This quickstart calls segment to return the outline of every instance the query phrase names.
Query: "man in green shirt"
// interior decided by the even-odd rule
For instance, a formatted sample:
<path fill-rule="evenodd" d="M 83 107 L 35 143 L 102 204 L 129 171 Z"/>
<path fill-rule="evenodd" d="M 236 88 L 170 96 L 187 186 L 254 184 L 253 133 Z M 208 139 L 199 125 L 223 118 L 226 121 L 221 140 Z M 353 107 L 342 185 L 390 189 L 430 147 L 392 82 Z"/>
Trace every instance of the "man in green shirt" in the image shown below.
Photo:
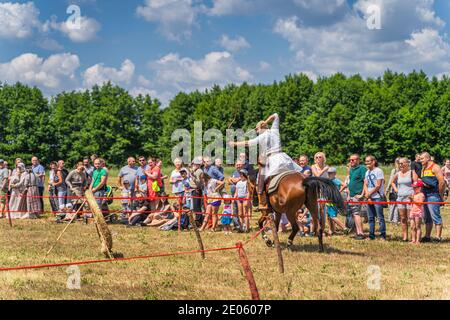
<path fill-rule="evenodd" d="M 361 201 L 363 198 L 364 181 L 366 172 L 367 170 L 365 166 L 360 165 L 360 157 L 357 153 L 350 156 L 350 165 L 349 182 L 348 186 L 350 201 Z M 365 238 L 363 229 L 363 225 L 361 217 L 361 212 L 362 204 L 350 204 L 349 208 L 354 218 L 357 234 L 355 238 L 357 240 L 364 240 Z"/>
<path fill-rule="evenodd" d="M 91 186 L 90 188 L 96 198 L 102 198 L 105 196 L 106 190 L 107 176 L 107 172 L 101 165 L 100 159 L 95 159 L 94 164 L 95 169 L 93 173 L 92 178 Z M 98 199 L 97 202 L 100 208 L 101 207 L 103 206 L 104 200 L 102 199 Z"/>

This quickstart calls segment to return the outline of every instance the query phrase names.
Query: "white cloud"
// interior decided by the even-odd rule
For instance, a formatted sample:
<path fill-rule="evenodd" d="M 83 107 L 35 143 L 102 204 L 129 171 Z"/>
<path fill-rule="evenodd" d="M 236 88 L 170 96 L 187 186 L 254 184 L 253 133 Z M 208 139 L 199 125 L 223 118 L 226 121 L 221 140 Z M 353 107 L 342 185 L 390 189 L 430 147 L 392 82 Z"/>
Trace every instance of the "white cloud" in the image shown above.
<path fill-rule="evenodd" d="M 437 28 L 441 28 L 446 24 L 443 20 L 436 16 L 433 6 L 435 0 L 357 0 L 354 5 L 354 10 L 367 18 L 367 10 L 370 5 L 375 5 L 379 7 L 381 12 L 381 21 L 383 32 L 378 33 L 378 40 L 383 41 L 388 41 L 403 40 L 411 35 L 411 33 L 427 27 Z"/>
<path fill-rule="evenodd" d="M 195 60 L 187 57 L 183 58 L 176 54 L 171 53 L 154 62 L 150 63 L 150 67 L 156 72 L 155 78 L 161 85 L 171 85 L 177 90 L 191 91 L 197 89 L 202 90 L 215 84 L 224 85 L 231 82 L 236 83 L 241 83 L 252 79 L 252 75 L 238 64 L 230 53 L 226 52 L 213 52 L 206 54 L 203 59 Z"/>
<path fill-rule="evenodd" d="M 209 14 L 219 16 L 225 15 L 240 14 L 246 14 L 256 9 L 256 3 L 252 0 L 213 0 L 213 5 L 211 9 L 210 7 Z"/>
<path fill-rule="evenodd" d="M 19 56 L 13 59 L 9 62 L 0 64 L 0 73 L 2 76 L 2 80 L 11 83 L 20 81 L 26 84 L 39 86 L 49 89 L 59 89 L 67 81 L 71 82 L 75 80 L 75 75 L 74 73 L 78 68 L 80 64 L 78 56 L 68 53 L 51 55 L 46 59 L 40 57 L 35 54 L 27 53 Z"/>
<path fill-rule="evenodd" d="M 21 4 L 19 3 L 5 2 L 0 4 L 0 38 L 17 38 L 21 39 L 26 38 L 32 35 L 35 29 L 39 29 L 41 26 L 39 19 L 39 10 L 35 6 L 33 2 L 30 2 Z"/>
<path fill-rule="evenodd" d="M 288 41 L 293 57 L 290 63 L 298 70 L 306 70 L 317 75 L 327 75 L 338 72 L 342 72 L 346 74 L 354 74 L 358 73 L 364 76 L 379 76 L 387 69 L 403 72 L 421 69 L 432 75 L 450 70 L 449 62 L 450 56 L 449 45 L 440 34 L 438 28 L 443 25 L 433 11 L 433 0 L 384 0 L 382 11 L 382 30 L 368 30 L 366 20 L 359 13 L 363 12 L 369 2 L 365 0 L 360 0 L 355 3 L 354 11 L 346 15 L 344 20 L 328 26 L 307 26 L 297 17 L 279 18 L 275 24 L 274 31 Z"/>
<path fill-rule="evenodd" d="M 68 37 L 72 42 L 85 42 L 94 39 L 101 26 L 96 20 L 88 17 L 80 17 L 81 25 L 79 29 L 74 29 L 69 27 L 66 22 L 57 22 L 55 16 L 50 20 L 43 22 L 39 19 L 40 12 L 33 2 L 24 3 L 24 4 L 8 2 L 0 3 L 0 38 L 21 39 L 25 39 L 36 35 L 39 39 L 37 45 L 42 48 L 49 50 L 60 50 L 63 48 L 55 40 L 50 38 L 50 32 L 55 29 Z"/>
<path fill-rule="evenodd" d="M 189 38 L 191 35 L 191 29 L 195 22 L 196 15 L 199 8 L 195 8 L 192 3 L 192 0 L 145 0 L 145 4 L 138 7 L 136 11 L 138 16 L 143 18 L 148 21 L 158 24 L 158 29 L 162 32 L 164 36 L 171 40 L 180 40 L 184 38 Z"/>
<path fill-rule="evenodd" d="M 233 52 L 236 52 L 243 49 L 250 48 L 250 45 L 244 37 L 240 36 L 235 39 L 229 38 L 227 34 L 223 35 L 222 36 L 220 40 L 220 44 L 225 50 Z"/>
<path fill-rule="evenodd" d="M 120 69 L 113 68 L 109 67 L 105 67 L 104 64 L 97 64 L 89 68 L 82 74 L 83 78 L 83 84 L 87 89 L 95 85 L 101 85 L 104 83 L 109 81 L 115 84 L 122 85 L 130 83 L 134 75 L 135 67 L 134 63 L 127 58 L 122 64 Z"/>
<path fill-rule="evenodd" d="M 45 37 L 41 39 L 38 39 L 35 43 L 37 46 L 43 49 L 51 51 L 58 51 L 63 49 L 63 46 L 60 44 L 55 40 L 50 38 Z"/>
<path fill-rule="evenodd" d="M 97 34 L 101 27 L 99 23 L 95 19 L 87 17 L 81 16 L 80 19 L 80 25 L 77 29 L 67 22 L 56 23 L 58 22 L 54 21 L 50 23 L 51 28 L 59 31 L 62 33 L 72 41 L 78 43 L 87 42 L 92 40 L 96 38 Z"/>
<path fill-rule="evenodd" d="M 412 34 L 410 39 L 405 42 L 415 49 L 418 54 L 419 59 L 425 62 L 441 61 L 450 58 L 450 45 L 440 36 L 438 31 L 428 28 Z"/>
<path fill-rule="evenodd" d="M 310 25 L 327 25 L 332 24 L 342 19 L 349 10 L 349 7 L 346 0 L 263 0 L 212 0 L 212 7 L 208 8 L 207 13 L 213 16 L 240 15 L 269 14 L 278 18 L 283 18 L 293 15 L 297 16 Z"/>
<path fill-rule="evenodd" d="M 294 3 L 301 8 L 305 10 L 319 14 L 329 14 L 327 15 L 333 14 L 344 6 L 346 1 L 344 0 L 294 0 Z"/>
<path fill-rule="evenodd" d="M 147 87 L 151 86 L 151 81 L 145 78 L 144 76 L 140 75 L 138 78 L 138 83 L 140 86 Z"/>
<path fill-rule="evenodd" d="M 318 76 L 318 75 L 311 71 L 301 71 L 300 73 L 299 71 L 299 75 L 301 73 L 305 75 L 311 80 L 314 82 L 317 82 Z"/>
<path fill-rule="evenodd" d="M 262 71 L 263 72 L 271 70 L 272 68 L 270 64 L 271 63 L 269 63 L 265 61 L 260 61 L 259 66 L 259 71 Z"/>

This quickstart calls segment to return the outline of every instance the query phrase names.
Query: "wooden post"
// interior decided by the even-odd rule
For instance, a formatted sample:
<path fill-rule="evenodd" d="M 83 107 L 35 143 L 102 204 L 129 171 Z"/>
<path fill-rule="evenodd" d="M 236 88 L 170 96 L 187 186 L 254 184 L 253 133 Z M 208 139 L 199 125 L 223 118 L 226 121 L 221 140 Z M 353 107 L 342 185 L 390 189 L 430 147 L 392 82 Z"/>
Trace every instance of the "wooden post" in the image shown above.
<path fill-rule="evenodd" d="M 183 197 L 180 197 L 178 203 L 179 207 L 178 214 L 179 212 L 178 219 L 178 231 L 179 235 L 181 231 L 181 218 L 182 212 L 180 212 L 184 209 L 182 209 L 183 205 Z"/>
<path fill-rule="evenodd" d="M 12 222 L 10 211 L 9 204 L 9 196 L 7 192 L 6 191 L 5 200 L 5 206 L 8 217 L 10 227 L 13 227 Z"/>
<path fill-rule="evenodd" d="M 199 246 L 199 250 L 201 250 L 201 255 L 202 259 L 205 259 L 205 255 L 203 242 L 199 231 L 196 224 L 195 218 L 192 212 L 192 211 L 189 210 L 188 214 L 190 222 L 194 229 L 194 230 L 197 240 Z"/>
<path fill-rule="evenodd" d="M 207 217 L 206 210 L 207 212 L 208 202 L 208 198 L 206 194 L 205 193 L 203 197 L 204 201 L 204 210 L 201 214 L 203 215 L 203 224 L 204 222 L 204 221 Z M 205 227 L 206 227 L 205 230 L 208 229 L 209 223 L 210 223 L 210 219 L 209 218 L 208 223 Z"/>
<path fill-rule="evenodd" d="M 281 248 L 278 235 L 277 227 L 270 213 L 268 216 L 273 234 L 274 243 L 277 253 L 277 255 L 279 270 L 280 273 L 284 274 L 284 263 Z"/>
<path fill-rule="evenodd" d="M 259 294 L 253 274 L 245 251 L 242 242 L 238 242 L 236 245 L 238 248 L 238 253 L 241 265 L 242 265 L 244 272 L 245 275 L 249 285 L 252 300 L 260 300 Z"/>

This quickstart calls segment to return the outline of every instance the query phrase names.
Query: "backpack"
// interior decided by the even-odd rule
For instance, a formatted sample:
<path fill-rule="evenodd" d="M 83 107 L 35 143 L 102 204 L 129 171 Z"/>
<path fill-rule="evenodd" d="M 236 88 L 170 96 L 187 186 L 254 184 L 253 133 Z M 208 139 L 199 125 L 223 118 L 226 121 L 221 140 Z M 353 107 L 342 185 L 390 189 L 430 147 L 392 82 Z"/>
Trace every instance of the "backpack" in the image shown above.
<path fill-rule="evenodd" d="M 111 186 L 107 185 L 106 188 L 105 198 L 107 198 L 104 202 L 105 204 L 110 205 L 112 204 L 114 199 L 113 200 L 114 195 L 113 192 L 113 188 Z"/>

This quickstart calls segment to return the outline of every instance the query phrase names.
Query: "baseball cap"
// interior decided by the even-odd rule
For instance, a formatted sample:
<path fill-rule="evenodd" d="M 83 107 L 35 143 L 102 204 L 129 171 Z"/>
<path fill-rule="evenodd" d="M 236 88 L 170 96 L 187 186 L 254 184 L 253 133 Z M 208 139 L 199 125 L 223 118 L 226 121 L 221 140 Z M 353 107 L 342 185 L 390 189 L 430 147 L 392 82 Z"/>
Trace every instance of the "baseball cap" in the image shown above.
<path fill-rule="evenodd" d="M 130 184 L 129 180 L 124 180 L 123 183 L 126 184 Z"/>
<path fill-rule="evenodd" d="M 185 172 L 186 174 L 188 172 L 186 168 L 182 168 L 182 170 L 181 168 L 179 172 L 181 173 Z"/>
<path fill-rule="evenodd" d="M 420 180 L 416 181 L 412 184 L 413 189 L 414 188 L 420 188 L 424 187 L 424 185 L 422 181 Z"/>
<path fill-rule="evenodd" d="M 328 173 L 336 173 L 337 171 L 335 167 L 330 167 L 328 171 Z"/>
<path fill-rule="evenodd" d="M 0 159 L 0 163 L 4 163 L 4 160 L 2 159 Z"/>

